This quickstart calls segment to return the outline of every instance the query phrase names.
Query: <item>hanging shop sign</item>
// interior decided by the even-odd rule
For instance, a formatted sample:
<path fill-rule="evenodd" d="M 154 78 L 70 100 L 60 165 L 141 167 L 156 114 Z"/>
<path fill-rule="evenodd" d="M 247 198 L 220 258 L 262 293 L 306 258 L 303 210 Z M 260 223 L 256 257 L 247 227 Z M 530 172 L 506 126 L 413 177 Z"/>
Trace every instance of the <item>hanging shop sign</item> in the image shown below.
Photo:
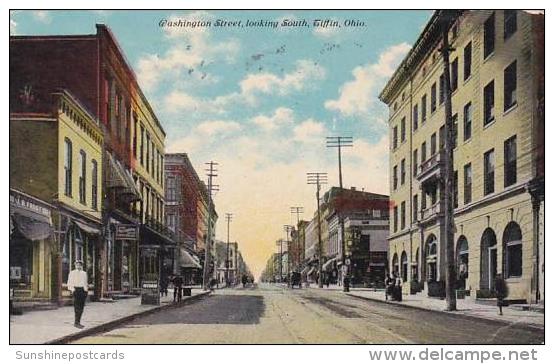
<path fill-rule="evenodd" d="M 117 225 L 116 226 L 116 234 L 115 239 L 118 240 L 138 240 L 138 229 L 136 225 L 130 224 L 119 224 Z"/>

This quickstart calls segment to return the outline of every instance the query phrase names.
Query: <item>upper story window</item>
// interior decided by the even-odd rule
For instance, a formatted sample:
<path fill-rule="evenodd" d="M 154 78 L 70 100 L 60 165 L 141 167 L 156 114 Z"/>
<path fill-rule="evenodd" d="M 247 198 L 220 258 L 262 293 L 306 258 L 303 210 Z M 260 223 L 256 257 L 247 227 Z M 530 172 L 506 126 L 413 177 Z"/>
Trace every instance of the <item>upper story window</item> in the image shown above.
<path fill-rule="evenodd" d="M 398 186 L 398 168 L 399 167 L 395 166 L 393 168 L 393 190 L 396 190 Z"/>
<path fill-rule="evenodd" d="M 415 177 L 417 175 L 418 165 L 418 151 L 416 148 L 413 152 L 413 176 Z"/>
<path fill-rule="evenodd" d="M 494 192 L 494 149 L 492 149 L 484 154 L 484 194 L 485 196 Z"/>
<path fill-rule="evenodd" d="M 65 195 L 71 197 L 72 193 L 72 142 L 67 138 L 65 138 L 64 143 L 64 191 Z"/>
<path fill-rule="evenodd" d="M 439 129 L 439 150 L 444 148 L 445 144 L 445 127 L 443 124 Z"/>
<path fill-rule="evenodd" d="M 426 121 L 427 115 L 427 96 L 426 94 L 422 96 L 421 103 L 421 120 L 422 124 Z"/>
<path fill-rule="evenodd" d="M 452 148 L 456 148 L 457 147 L 458 137 L 458 114 L 454 114 L 452 118 Z"/>
<path fill-rule="evenodd" d="M 402 159 L 401 162 L 401 185 L 403 185 L 405 183 L 406 171 L 405 159 Z"/>
<path fill-rule="evenodd" d="M 453 182 L 453 207 L 456 208 L 458 207 L 458 171 L 454 171 L 453 179 L 452 184 Z"/>
<path fill-rule="evenodd" d="M 138 122 L 136 114 L 133 114 L 133 139 L 132 143 L 133 143 L 132 147 L 133 151 L 133 155 L 135 159 L 138 157 L 137 145 L 138 141 L 137 142 L 138 136 Z"/>
<path fill-rule="evenodd" d="M 406 139 L 406 117 L 403 117 L 401 120 L 401 142 L 404 142 Z"/>
<path fill-rule="evenodd" d="M 394 126 L 393 131 L 393 149 L 396 149 L 398 146 L 398 127 L 396 126 Z"/>
<path fill-rule="evenodd" d="M 471 163 L 469 163 L 464 166 L 464 204 L 467 204 L 471 202 L 472 198 L 472 172 Z"/>
<path fill-rule="evenodd" d="M 506 111 L 517 103 L 517 61 L 513 61 L 504 71 L 504 110 Z"/>
<path fill-rule="evenodd" d="M 470 102 L 464 106 L 464 141 L 465 141 L 471 138 L 472 132 L 472 113 L 473 111 L 471 102 Z"/>
<path fill-rule="evenodd" d="M 504 38 L 505 40 L 509 38 L 513 34 L 517 31 L 517 10 L 504 10 Z"/>
<path fill-rule="evenodd" d="M 455 58 L 451 64 L 451 88 L 452 92 L 458 89 L 458 58 Z"/>
<path fill-rule="evenodd" d="M 441 74 L 439 78 L 439 104 L 441 104 L 444 102 L 445 96 L 445 79 L 444 74 Z"/>
<path fill-rule="evenodd" d="M 436 101 L 437 103 L 436 94 L 437 92 L 436 83 L 432 83 L 434 84 L 431 87 L 431 112 L 433 112 L 435 111 L 437 106 Z"/>
<path fill-rule="evenodd" d="M 404 200 L 401 204 L 401 230 L 406 228 L 406 204 Z"/>
<path fill-rule="evenodd" d="M 414 131 L 417 130 L 418 126 L 418 104 L 416 103 L 413 108 L 413 127 Z"/>
<path fill-rule="evenodd" d="M 426 142 L 424 141 L 421 146 L 421 163 L 425 162 L 427 158 L 426 151 Z"/>
<path fill-rule="evenodd" d="M 93 159 L 91 162 L 92 163 L 91 180 L 91 195 L 92 199 L 91 204 L 93 210 L 98 210 L 98 168 L 97 161 Z"/>
<path fill-rule="evenodd" d="M 80 165 L 79 186 L 79 199 L 80 203 L 85 204 L 86 204 L 86 154 L 82 149 L 80 152 Z"/>
<path fill-rule="evenodd" d="M 143 167 L 144 165 L 144 154 L 145 136 L 145 132 L 144 127 L 145 126 L 141 125 L 140 128 L 141 133 L 140 140 L 140 163 Z"/>
<path fill-rule="evenodd" d="M 174 176 L 168 176 L 166 182 L 166 190 L 165 188 L 166 194 L 166 200 L 167 202 L 171 202 L 176 200 L 176 180 Z"/>
<path fill-rule="evenodd" d="M 472 68 L 472 42 L 469 42 L 464 48 L 464 80 L 466 80 L 471 76 Z"/>
<path fill-rule="evenodd" d="M 150 170 L 150 145 L 151 145 L 150 141 L 150 137 L 148 133 L 146 133 L 146 171 L 149 172 Z"/>
<path fill-rule="evenodd" d="M 431 135 L 431 141 L 430 148 L 431 148 L 430 152 L 430 156 L 433 156 L 436 152 L 437 142 L 436 137 L 437 139 L 436 132 Z"/>
<path fill-rule="evenodd" d="M 393 218 L 394 226 L 394 232 L 397 232 L 398 230 L 398 206 L 395 206 L 394 209 L 394 214 Z"/>
<path fill-rule="evenodd" d="M 484 56 L 485 60 L 494 50 L 495 46 L 495 15 L 494 13 L 485 21 L 484 26 Z"/>
<path fill-rule="evenodd" d="M 507 187 L 516 183 L 517 179 L 517 140 L 515 135 L 504 142 L 504 186 Z"/>
<path fill-rule="evenodd" d="M 495 99 L 494 90 L 494 80 L 493 80 L 486 86 L 485 86 L 483 95 L 484 101 L 483 100 L 484 106 L 484 125 L 488 125 L 490 123 L 494 121 L 494 97 Z"/>

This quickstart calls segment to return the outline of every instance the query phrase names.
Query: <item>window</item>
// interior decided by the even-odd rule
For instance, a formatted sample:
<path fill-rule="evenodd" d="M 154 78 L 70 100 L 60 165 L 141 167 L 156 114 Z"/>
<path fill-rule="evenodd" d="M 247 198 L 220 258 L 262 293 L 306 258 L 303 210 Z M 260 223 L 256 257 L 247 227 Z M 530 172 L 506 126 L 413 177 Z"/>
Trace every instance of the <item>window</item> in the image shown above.
<path fill-rule="evenodd" d="M 148 133 L 146 133 L 146 171 L 149 172 L 150 170 L 150 137 Z"/>
<path fill-rule="evenodd" d="M 436 141 L 436 133 L 433 133 L 431 136 L 431 143 L 430 148 L 431 148 L 430 152 L 430 156 L 433 156 L 436 152 L 436 146 L 437 148 Z"/>
<path fill-rule="evenodd" d="M 406 138 L 406 119 L 405 117 L 401 119 L 401 142 L 404 142 Z"/>
<path fill-rule="evenodd" d="M 504 40 L 508 39 L 511 35 L 515 33 L 517 29 L 517 11 L 515 10 L 504 10 Z"/>
<path fill-rule="evenodd" d="M 155 147 L 153 139 L 150 140 L 152 140 L 151 145 L 151 176 L 154 177 L 155 175 Z"/>
<path fill-rule="evenodd" d="M 111 122 L 111 97 L 110 82 L 111 84 L 109 77 L 104 78 L 104 88 L 105 108 L 105 116 L 107 125 L 109 126 Z"/>
<path fill-rule="evenodd" d="M 445 79 L 444 74 L 441 74 L 439 80 L 439 104 L 441 104 L 444 102 L 445 96 Z"/>
<path fill-rule="evenodd" d="M 517 224 L 512 221 L 505 230 L 503 240 L 504 240 L 505 260 L 505 269 L 507 278 L 514 277 L 521 277 L 522 273 L 522 237 L 521 230 Z"/>
<path fill-rule="evenodd" d="M 470 101 L 469 103 L 464 106 L 464 141 L 465 141 L 471 138 L 472 132 L 472 105 Z"/>
<path fill-rule="evenodd" d="M 494 148 L 484 154 L 484 196 L 494 192 Z"/>
<path fill-rule="evenodd" d="M 421 101 L 421 120 L 422 124 L 426 121 L 427 113 L 427 104 L 426 100 L 427 96 L 425 95 L 423 95 Z"/>
<path fill-rule="evenodd" d="M 466 80 L 471 76 L 472 68 L 472 42 L 469 42 L 464 48 L 464 80 Z"/>
<path fill-rule="evenodd" d="M 517 179 L 517 145 L 516 136 L 514 136 L 505 141 L 504 146 L 504 186 L 507 187 L 516 183 Z"/>
<path fill-rule="evenodd" d="M 452 184 L 453 183 L 452 189 L 453 193 L 453 207 L 456 208 L 458 207 L 458 171 L 454 171 Z"/>
<path fill-rule="evenodd" d="M 421 146 L 421 163 L 425 162 L 427 158 L 426 153 L 426 142 L 423 142 Z"/>
<path fill-rule="evenodd" d="M 406 204 L 404 200 L 401 204 L 401 230 L 403 230 L 404 229 L 406 225 L 405 214 L 406 211 L 405 210 Z"/>
<path fill-rule="evenodd" d="M 398 146 L 398 128 L 396 125 L 393 129 L 393 149 L 396 149 Z"/>
<path fill-rule="evenodd" d="M 421 209 L 422 211 L 426 209 L 426 204 L 427 202 L 426 197 L 426 193 L 424 192 L 422 192 L 421 199 Z"/>
<path fill-rule="evenodd" d="M 431 112 L 434 112 L 436 109 L 436 100 L 437 102 L 436 95 L 437 91 L 436 87 L 436 83 L 433 83 L 432 87 L 431 88 Z"/>
<path fill-rule="evenodd" d="M 484 125 L 488 125 L 490 123 L 494 121 L 494 79 L 484 89 Z"/>
<path fill-rule="evenodd" d="M 417 130 L 418 126 L 418 105 L 416 104 L 413 108 L 413 127 L 414 131 Z"/>
<path fill-rule="evenodd" d="M 413 152 L 413 175 L 414 177 L 417 175 L 418 169 L 418 151 L 416 148 Z"/>
<path fill-rule="evenodd" d="M 469 163 L 464 166 L 464 204 L 467 204 L 471 202 L 472 198 L 472 174 L 471 163 Z"/>
<path fill-rule="evenodd" d="M 79 197 L 80 203 L 85 204 L 86 204 L 86 154 L 82 149 L 80 152 L 80 166 L 79 187 Z"/>
<path fill-rule="evenodd" d="M 398 206 L 395 206 L 394 209 L 394 214 L 393 218 L 394 222 L 394 232 L 397 232 L 398 230 Z"/>
<path fill-rule="evenodd" d="M 401 162 L 401 184 L 402 186 L 405 182 L 405 177 L 406 173 L 405 168 L 405 159 L 402 159 Z"/>
<path fill-rule="evenodd" d="M 455 58 L 451 64 L 451 89 L 453 93 L 456 89 L 457 91 L 458 83 L 458 58 Z"/>
<path fill-rule="evenodd" d="M 393 109 L 395 112 L 398 108 L 398 104 L 397 100 L 394 104 Z"/>
<path fill-rule="evenodd" d="M 91 179 L 91 189 L 92 187 L 91 195 L 92 199 L 91 204 L 93 210 L 98 210 L 98 170 L 97 161 L 93 159 L 91 163 L 92 163 Z"/>
<path fill-rule="evenodd" d="M 452 118 L 452 148 L 456 148 L 457 147 L 458 133 L 458 114 L 454 114 Z"/>
<path fill-rule="evenodd" d="M 413 196 L 413 205 L 412 220 L 414 223 L 418 221 L 418 196 L 417 194 Z"/>
<path fill-rule="evenodd" d="M 517 103 L 517 61 L 513 61 L 504 71 L 504 111 L 508 110 Z"/>
<path fill-rule="evenodd" d="M 397 170 L 397 166 L 394 166 L 393 169 L 393 189 L 396 190 L 398 185 L 398 179 Z"/>
<path fill-rule="evenodd" d="M 445 143 L 445 127 L 444 125 L 439 128 L 439 150 L 444 149 Z"/>
<path fill-rule="evenodd" d="M 494 51 L 495 43 L 495 18 L 494 13 L 485 21 L 484 27 L 484 60 Z"/>
<path fill-rule="evenodd" d="M 64 185 L 65 185 L 64 191 L 66 196 L 72 196 L 72 142 L 66 138 L 64 144 L 65 148 L 64 157 L 64 161 L 65 181 Z"/>
<path fill-rule="evenodd" d="M 132 145 L 133 150 L 133 154 L 136 160 L 137 156 L 138 158 L 137 143 L 138 125 L 138 121 L 136 115 L 134 115 L 133 120 L 134 118 L 133 131 L 133 147 Z"/>
<path fill-rule="evenodd" d="M 143 167 L 144 165 L 144 153 L 145 135 L 145 131 L 143 125 L 140 126 L 141 133 L 141 137 L 140 156 L 140 163 Z"/>
<path fill-rule="evenodd" d="M 171 231 L 176 232 L 176 218 L 175 214 L 167 214 L 167 222 L 166 222 L 168 227 Z"/>
<path fill-rule="evenodd" d="M 165 188 L 166 194 L 166 200 L 167 202 L 171 202 L 176 201 L 176 181 L 175 177 L 171 176 L 167 176 L 166 190 Z"/>

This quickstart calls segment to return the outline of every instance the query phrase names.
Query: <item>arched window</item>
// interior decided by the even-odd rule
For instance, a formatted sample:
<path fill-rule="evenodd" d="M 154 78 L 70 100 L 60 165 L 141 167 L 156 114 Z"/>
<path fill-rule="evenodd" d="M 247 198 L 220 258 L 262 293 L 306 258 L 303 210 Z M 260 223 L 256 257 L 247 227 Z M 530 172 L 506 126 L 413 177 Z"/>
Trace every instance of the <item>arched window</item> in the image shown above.
<path fill-rule="evenodd" d="M 487 228 L 483 233 L 481 240 L 481 261 L 480 284 L 480 288 L 491 290 L 494 286 L 494 280 L 497 273 L 497 249 L 496 234 L 491 228 Z"/>
<path fill-rule="evenodd" d="M 419 281 L 419 248 L 417 248 L 416 251 L 415 256 L 415 260 L 412 264 L 412 280 L 415 281 Z"/>
<path fill-rule="evenodd" d="M 465 236 L 462 235 L 458 240 L 456 250 L 456 261 L 458 277 L 462 279 L 467 278 L 468 271 L 469 253 L 468 242 Z"/>
<path fill-rule="evenodd" d="M 427 273 L 427 277 L 428 281 L 436 281 L 438 276 L 437 271 L 437 240 L 434 234 L 428 237 L 426 247 L 426 253 Z"/>
<path fill-rule="evenodd" d="M 405 251 L 403 251 L 401 255 L 401 262 L 402 272 L 401 270 L 402 280 L 404 282 L 406 282 L 408 277 L 408 262 L 407 255 Z"/>
<path fill-rule="evenodd" d="M 522 235 L 521 230 L 518 224 L 514 222 L 510 222 L 504 231 L 503 238 L 504 264 L 505 278 L 513 277 L 521 277 L 522 273 Z"/>

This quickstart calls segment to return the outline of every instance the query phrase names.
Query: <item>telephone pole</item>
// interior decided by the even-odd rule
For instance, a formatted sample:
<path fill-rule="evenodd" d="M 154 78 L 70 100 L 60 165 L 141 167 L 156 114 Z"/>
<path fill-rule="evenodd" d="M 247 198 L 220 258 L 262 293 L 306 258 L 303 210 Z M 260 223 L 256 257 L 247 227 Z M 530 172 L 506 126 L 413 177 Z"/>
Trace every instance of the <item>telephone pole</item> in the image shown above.
<path fill-rule="evenodd" d="M 343 137 L 339 136 L 337 137 L 327 137 L 326 144 L 326 148 L 337 148 L 338 152 L 339 179 L 340 195 L 343 191 L 342 174 L 342 163 L 341 152 L 342 148 L 349 147 L 353 147 L 353 141 L 352 137 Z M 344 223 L 344 219 L 341 211 L 337 211 L 338 215 L 340 227 L 341 235 L 341 256 L 342 268 L 344 273 L 347 278 L 349 274 L 349 266 L 345 264 L 345 244 Z M 349 285 L 343 284 L 343 291 L 348 293 L 349 289 Z"/>
<path fill-rule="evenodd" d="M 322 248 L 321 227 L 320 204 L 320 189 L 322 184 L 327 184 L 327 173 L 323 172 L 307 172 L 307 184 L 315 184 L 317 187 L 316 191 L 317 207 L 317 213 L 318 225 L 317 223 L 318 231 L 318 267 L 319 275 L 318 284 L 319 288 L 323 288 L 322 271 Z"/>
<path fill-rule="evenodd" d="M 296 256 L 297 262 L 296 268 L 299 269 L 303 262 L 304 249 L 304 245 L 300 246 L 300 239 L 299 228 L 300 214 L 304 212 L 303 207 L 299 206 L 294 206 L 290 208 L 291 212 L 291 214 L 296 214 L 296 219 L 297 223 L 296 225 L 297 233 L 296 237 L 297 241 L 297 245 L 295 249 L 296 250 L 297 250 Z"/>
<path fill-rule="evenodd" d="M 287 286 L 291 287 L 290 286 L 290 275 L 291 255 L 290 242 L 289 237 L 294 228 L 292 225 L 284 225 L 284 229 L 286 233 L 287 254 Z"/>
<path fill-rule="evenodd" d="M 225 264 L 226 268 L 226 278 L 225 276 L 226 281 L 226 285 L 228 288 L 230 283 L 229 276 L 230 261 L 229 256 L 229 246 L 230 242 L 229 237 L 230 226 L 230 222 L 232 219 L 233 214 L 231 213 L 227 213 L 226 212 L 225 217 L 227 221 L 227 243 L 226 260 Z"/>
<path fill-rule="evenodd" d="M 278 239 L 276 242 L 277 245 L 280 246 L 279 263 L 279 283 L 283 282 L 282 281 L 282 277 L 283 269 L 282 265 L 283 251 L 283 239 Z"/>
<path fill-rule="evenodd" d="M 445 231 L 445 238 L 446 277 L 446 285 L 445 283 L 447 311 L 452 311 L 456 310 L 455 278 L 454 251 L 453 187 L 453 142 L 452 137 L 453 133 L 451 93 L 450 72 L 450 66 L 449 55 L 454 49 L 450 47 L 448 40 L 451 16 L 446 9 L 442 27 L 442 46 L 440 50 L 443 61 L 445 104 L 445 162 L 444 191 L 444 199 L 445 213 L 443 218 L 443 222 Z"/>
<path fill-rule="evenodd" d="M 300 220 L 299 218 L 300 214 L 302 214 L 304 212 L 303 207 L 299 206 L 292 206 L 294 207 L 290 207 L 291 213 L 292 214 L 296 214 L 297 220 L 297 225 L 298 225 Z"/>
<path fill-rule="evenodd" d="M 205 256 L 203 274 L 203 284 L 202 286 L 203 290 L 210 290 L 210 280 L 209 276 L 210 272 L 211 256 L 211 245 L 212 241 L 211 237 L 212 233 L 212 212 L 213 208 L 212 193 L 214 191 L 219 191 L 219 185 L 213 185 L 213 178 L 218 176 L 216 175 L 217 170 L 215 167 L 218 163 L 211 161 L 207 163 L 204 163 L 210 167 L 204 170 L 207 172 L 208 180 L 208 184 L 207 189 L 209 202 L 208 204 L 207 237 L 205 243 Z"/>

